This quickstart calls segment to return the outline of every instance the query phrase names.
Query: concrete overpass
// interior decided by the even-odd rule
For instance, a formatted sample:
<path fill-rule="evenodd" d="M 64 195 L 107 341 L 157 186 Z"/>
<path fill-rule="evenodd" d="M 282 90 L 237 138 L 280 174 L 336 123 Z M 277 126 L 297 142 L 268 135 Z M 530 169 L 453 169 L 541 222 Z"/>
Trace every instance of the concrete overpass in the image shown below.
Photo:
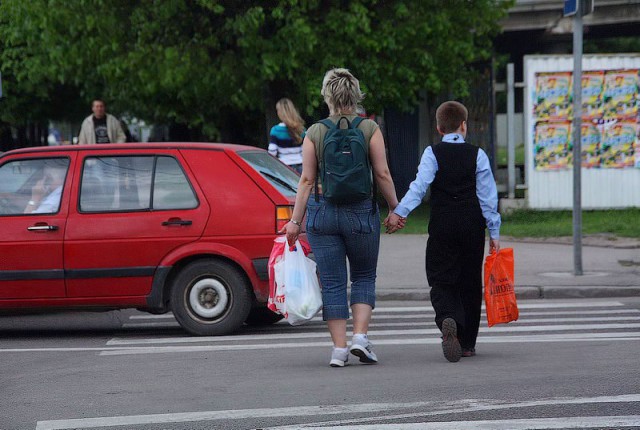
<path fill-rule="evenodd" d="M 496 48 L 498 52 L 511 54 L 512 61 L 516 61 L 524 55 L 538 53 L 571 53 L 572 18 L 562 18 L 563 0 L 517 0 L 515 5 L 510 9 L 507 17 L 502 21 L 503 33 L 496 41 Z M 593 13 L 584 17 L 584 40 L 626 36 L 640 36 L 640 0 L 594 0 L 595 7 Z"/>

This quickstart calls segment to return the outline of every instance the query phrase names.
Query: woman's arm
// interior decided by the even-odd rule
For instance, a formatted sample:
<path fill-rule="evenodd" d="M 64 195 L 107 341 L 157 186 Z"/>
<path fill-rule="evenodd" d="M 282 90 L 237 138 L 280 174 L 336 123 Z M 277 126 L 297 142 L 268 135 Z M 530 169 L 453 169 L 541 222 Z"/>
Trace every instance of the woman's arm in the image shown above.
<path fill-rule="evenodd" d="M 303 169 L 298 186 L 292 218 L 293 222 L 288 222 L 279 233 L 285 233 L 290 246 L 294 244 L 301 230 L 301 226 L 309 197 L 315 183 L 317 168 L 317 162 L 314 142 L 311 141 L 309 137 L 305 137 L 303 143 Z"/>
<path fill-rule="evenodd" d="M 374 178 L 379 188 L 389 207 L 389 211 L 392 212 L 398 204 L 398 201 L 393 181 L 388 166 L 386 155 L 384 140 L 380 130 L 378 127 L 371 138 L 369 146 L 369 155 L 373 170 Z"/>

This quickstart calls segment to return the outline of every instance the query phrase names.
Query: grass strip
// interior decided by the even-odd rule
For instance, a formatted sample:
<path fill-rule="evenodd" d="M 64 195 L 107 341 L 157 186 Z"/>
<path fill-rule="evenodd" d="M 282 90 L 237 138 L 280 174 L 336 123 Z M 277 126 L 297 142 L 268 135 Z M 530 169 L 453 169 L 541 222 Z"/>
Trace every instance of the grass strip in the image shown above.
<path fill-rule="evenodd" d="M 501 235 L 516 237 L 544 237 L 573 236 L 573 220 L 571 211 L 546 211 L 523 209 L 502 216 Z M 594 210 L 586 210 L 582 212 L 583 235 L 598 234 L 607 234 L 618 237 L 640 238 L 640 208 L 630 208 L 628 209 Z M 407 223 L 404 229 L 399 231 L 400 234 L 426 234 L 429 218 L 429 204 L 422 204 L 409 215 Z M 381 218 L 383 221 L 388 212 L 385 208 L 381 208 Z"/>

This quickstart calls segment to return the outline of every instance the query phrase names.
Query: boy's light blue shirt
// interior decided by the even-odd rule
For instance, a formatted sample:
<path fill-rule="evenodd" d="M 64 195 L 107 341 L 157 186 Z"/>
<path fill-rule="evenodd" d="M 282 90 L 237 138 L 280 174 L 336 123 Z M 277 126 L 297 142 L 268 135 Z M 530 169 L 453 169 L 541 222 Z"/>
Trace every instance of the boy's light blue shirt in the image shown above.
<path fill-rule="evenodd" d="M 498 203 L 497 190 L 490 166 L 489 160 L 485 152 L 479 147 L 476 163 L 476 193 L 484 217 L 492 239 L 498 240 L 501 222 L 501 218 L 498 212 Z M 437 160 L 430 145 L 423 153 L 416 178 L 410 185 L 409 189 L 394 211 L 398 215 L 405 217 L 421 203 L 438 170 Z M 450 133 L 443 137 L 442 142 L 455 143 L 464 143 L 464 137 L 456 133 Z"/>

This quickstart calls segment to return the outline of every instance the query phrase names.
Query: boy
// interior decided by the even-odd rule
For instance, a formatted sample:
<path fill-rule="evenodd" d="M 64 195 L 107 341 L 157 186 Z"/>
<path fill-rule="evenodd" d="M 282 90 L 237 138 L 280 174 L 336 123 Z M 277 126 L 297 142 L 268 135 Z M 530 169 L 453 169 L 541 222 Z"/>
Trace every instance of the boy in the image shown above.
<path fill-rule="evenodd" d="M 468 110 L 460 102 L 448 101 L 439 106 L 436 112 L 437 129 L 443 142 L 426 148 L 421 159 L 416 179 L 412 182 L 407 193 L 391 215 L 385 221 L 388 233 L 392 233 L 403 226 L 407 215 L 420 204 L 427 190 L 431 186 L 431 209 L 426 257 L 426 270 L 432 305 L 436 314 L 435 321 L 442 334 L 442 347 L 445 358 L 451 362 L 458 362 L 462 356 L 470 357 L 475 355 L 475 345 L 479 327 L 482 298 L 482 267 L 484 254 L 485 228 L 490 231 L 490 254 L 498 251 L 501 219 L 497 209 L 497 191 L 487 155 L 483 150 L 466 142 Z"/>

